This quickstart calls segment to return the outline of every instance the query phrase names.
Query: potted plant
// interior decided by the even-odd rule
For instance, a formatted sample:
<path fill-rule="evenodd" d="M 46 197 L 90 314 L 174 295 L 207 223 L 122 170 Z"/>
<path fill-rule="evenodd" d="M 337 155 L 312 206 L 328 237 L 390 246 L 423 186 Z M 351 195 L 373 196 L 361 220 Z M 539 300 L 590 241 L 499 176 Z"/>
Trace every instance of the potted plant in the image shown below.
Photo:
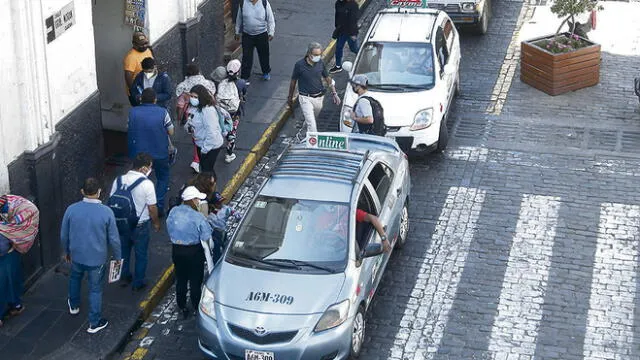
<path fill-rule="evenodd" d="M 521 80 L 526 83 L 550 95 L 556 95 L 575 90 L 596 85 L 599 81 L 600 65 L 600 45 L 588 40 L 586 36 L 586 28 L 591 27 L 595 19 L 595 10 L 600 8 L 595 0 L 556 0 L 550 10 L 563 20 L 554 35 L 549 35 L 521 42 Z M 590 20 L 585 24 L 581 24 L 575 20 L 578 15 L 591 12 Z M 569 31 L 560 33 L 565 24 L 569 24 Z"/>

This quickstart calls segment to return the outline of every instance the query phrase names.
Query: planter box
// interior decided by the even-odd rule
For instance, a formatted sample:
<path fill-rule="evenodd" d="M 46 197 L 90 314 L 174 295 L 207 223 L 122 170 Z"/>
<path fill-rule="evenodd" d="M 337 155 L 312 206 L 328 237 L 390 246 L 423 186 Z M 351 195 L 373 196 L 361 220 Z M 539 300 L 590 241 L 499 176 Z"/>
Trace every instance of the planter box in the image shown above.
<path fill-rule="evenodd" d="M 521 42 L 521 80 L 526 83 L 548 94 L 553 96 L 598 84 L 600 69 L 600 45 L 585 39 L 590 45 L 572 52 L 555 54 L 533 44 L 541 40 L 553 38 L 554 34 Z"/>

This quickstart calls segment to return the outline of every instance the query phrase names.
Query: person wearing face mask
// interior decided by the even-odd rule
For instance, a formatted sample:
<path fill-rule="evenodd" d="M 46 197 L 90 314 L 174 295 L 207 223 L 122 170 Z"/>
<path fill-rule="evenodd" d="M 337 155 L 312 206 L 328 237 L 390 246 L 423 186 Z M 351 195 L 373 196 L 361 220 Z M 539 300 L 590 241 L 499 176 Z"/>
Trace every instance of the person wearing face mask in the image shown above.
<path fill-rule="evenodd" d="M 108 247 L 111 247 L 114 260 L 122 261 L 121 244 L 114 214 L 108 206 L 102 204 L 100 200 L 101 192 L 100 182 L 94 178 L 87 178 L 80 192 L 84 198 L 68 207 L 63 217 L 60 237 L 65 261 L 71 265 L 67 303 L 69 313 L 76 316 L 80 310 L 82 277 L 87 273 L 89 292 L 89 327 L 86 331 L 93 334 L 105 328 L 108 324 L 107 320 L 102 317 L 102 294 L 105 274 L 107 269 Z"/>
<path fill-rule="evenodd" d="M 216 108 L 216 103 L 214 98 L 210 92 L 202 85 L 195 85 L 190 92 L 190 105 L 187 111 L 187 121 L 185 125 L 185 130 L 191 134 L 196 144 L 200 162 L 200 171 L 205 172 L 214 172 L 214 167 L 219 153 L 224 144 L 221 121 L 224 116 L 220 116 L 224 110 Z"/>
<path fill-rule="evenodd" d="M 172 260 L 175 267 L 176 289 L 176 298 L 177 304 L 184 317 L 187 318 L 191 312 L 195 312 L 198 307 L 201 294 L 201 288 L 204 275 L 204 267 L 206 256 L 203 246 L 208 246 L 211 240 L 213 230 L 209 224 L 204 214 L 198 211 L 200 202 L 206 199 L 207 195 L 201 192 L 194 186 L 187 186 L 181 194 L 182 204 L 172 209 L 167 218 L 166 224 L 168 234 L 172 243 Z M 187 288 L 190 288 L 191 311 L 187 308 Z"/>
<path fill-rule="evenodd" d="M 173 91 L 169 75 L 165 71 L 159 72 L 157 68 L 156 61 L 150 57 L 142 60 L 142 70 L 135 78 L 130 90 L 130 101 L 133 107 L 140 105 L 142 92 L 146 89 L 151 88 L 156 92 L 157 104 L 163 108 L 167 108 L 169 100 L 171 99 Z"/>
<path fill-rule="evenodd" d="M 316 42 L 311 42 L 308 47 L 307 52 L 304 58 L 296 62 L 292 74 L 288 97 L 288 104 L 293 109 L 294 94 L 297 84 L 299 95 L 298 99 L 306 123 L 308 132 L 317 132 L 316 119 L 323 107 L 324 96 L 326 91 L 323 81 L 323 79 L 331 90 L 334 104 L 339 105 L 340 101 L 335 88 L 335 83 L 331 78 L 322 59 L 322 48 L 320 44 Z"/>
<path fill-rule="evenodd" d="M 118 188 L 118 181 L 125 187 L 138 183 L 130 192 L 134 203 L 135 210 L 139 220 L 134 230 L 129 232 L 120 232 L 123 262 L 121 280 L 121 285 L 125 287 L 132 283 L 132 290 L 137 291 L 144 289 L 147 285 L 145 279 L 148 260 L 148 246 L 150 239 L 150 222 L 157 233 L 160 229 L 161 224 L 158 214 L 158 210 L 154 185 L 148 178 L 152 171 L 153 158 L 148 153 L 139 153 L 133 160 L 133 169 L 115 180 L 111 189 L 110 195 L 114 194 Z M 133 248 L 135 256 L 135 270 L 133 276 L 130 271 L 130 255 Z"/>
<path fill-rule="evenodd" d="M 142 32 L 134 32 L 132 40 L 132 49 L 128 52 L 124 58 L 123 64 L 126 89 L 128 92 L 133 83 L 135 78 L 142 70 L 142 66 L 141 62 L 146 58 L 153 58 L 153 53 L 146 35 Z"/>
<path fill-rule="evenodd" d="M 153 159 L 153 166 L 155 170 L 156 180 L 156 196 L 159 215 L 161 218 L 164 214 L 165 196 L 169 185 L 170 173 L 170 141 L 169 136 L 174 136 L 174 127 L 170 115 L 166 109 L 157 105 L 155 90 L 148 88 L 142 92 L 141 101 L 141 105 L 130 109 L 128 119 L 128 130 L 127 134 L 129 155 L 130 159 L 134 159 L 139 153 L 147 153 L 151 155 Z"/>

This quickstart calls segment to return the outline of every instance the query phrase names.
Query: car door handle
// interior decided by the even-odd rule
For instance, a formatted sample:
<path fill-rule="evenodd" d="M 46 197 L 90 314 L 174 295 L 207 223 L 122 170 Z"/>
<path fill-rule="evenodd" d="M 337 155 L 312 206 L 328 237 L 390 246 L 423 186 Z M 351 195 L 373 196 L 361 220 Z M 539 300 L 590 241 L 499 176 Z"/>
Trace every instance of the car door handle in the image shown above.
<path fill-rule="evenodd" d="M 401 195 L 402 191 L 402 187 L 401 187 L 397 189 L 396 192 L 398 197 Z"/>

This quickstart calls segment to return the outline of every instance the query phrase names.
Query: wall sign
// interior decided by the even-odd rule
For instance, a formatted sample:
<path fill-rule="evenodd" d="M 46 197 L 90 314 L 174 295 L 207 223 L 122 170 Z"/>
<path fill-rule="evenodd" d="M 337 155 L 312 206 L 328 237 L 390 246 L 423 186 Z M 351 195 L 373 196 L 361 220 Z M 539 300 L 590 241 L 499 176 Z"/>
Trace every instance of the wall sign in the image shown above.
<path fill-rule="evenodd" d="M 133 27 L 134 31 L 143 31 L 145 27 L 146 13 L 146 0 L 125 0 L 125 5 L 124 24 Z"/>
<path fill-rule="evenodd" d="M 75 15 L 74 4 L 72 0 L 70 3 L 65 6 L 59 11 L 55 13 L 51 16 L 45 19 L 46 34 L 47 38 L 47 43 L 51 43 L 51 42 L 59 37 L 71 27 L 75 24 Z"/>
<path fill-rule="evenodd" d="M 420 8 L 427 7 L 427 1 L 425 0 L 388 0 L 388 4 L 389 6 L 406 8 Z"/>

